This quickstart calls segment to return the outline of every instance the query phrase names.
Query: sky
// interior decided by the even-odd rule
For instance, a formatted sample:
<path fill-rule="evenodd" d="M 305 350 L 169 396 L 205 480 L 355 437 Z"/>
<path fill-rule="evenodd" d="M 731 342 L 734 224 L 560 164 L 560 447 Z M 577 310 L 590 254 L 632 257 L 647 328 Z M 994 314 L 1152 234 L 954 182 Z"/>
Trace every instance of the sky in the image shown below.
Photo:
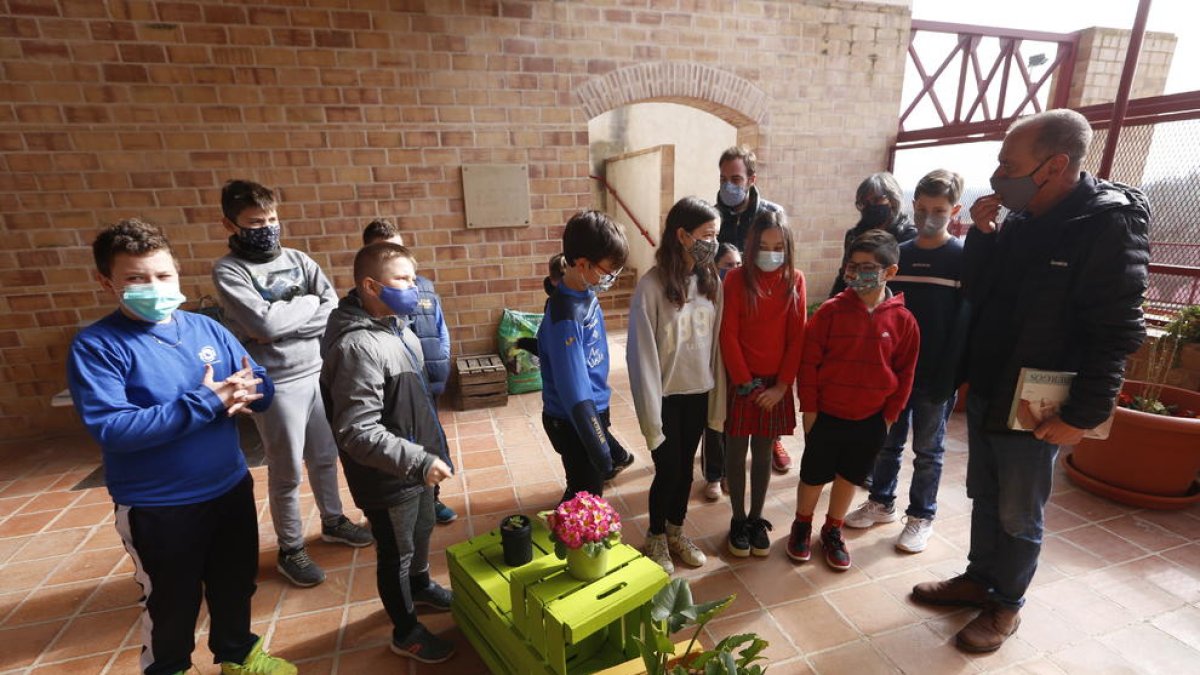
<path fill-rule="evenodd" d="M 1066 33 L 1094 26 L 1131 29 L 1138 5 L 1137 0 L 1004 0 L 1000 2 L 983 2 L 956 0 L 912 0 L 912 15 L 914 19 Z M 1146 30 L 1174 33 L 1178 40 L 1164 94 L 1200 90 L 1200 69 L 1184 65 L 1200 63 L 1200 3 L 1196 0 L 1153 0 Z M 898 152 L 895 173 L 902 186 L 909 189 L 929 170 L 940 166 L 963 173 L 967 185 L 986 192 L 988 178 L 994 169 L 999 143 L 985 142 Z M 1181 153 L 1177 142 L 1171 146 L 1158 142 L 1173 134 L 1158 134 L 1149 163 L 1173 172 L 1200 164 L 1200 149 Z M 906 127 L 921 128 L 936 123 L 931 110 L 915 111 Z M 928 70 L 942 61 L 933 54 L 922 58 Z M 1022 53 L 1027 57 L 1036 51 L 1028 43 Z M 920 84 L 906 81 L 905 92 Z M 991 64 L 986 55 L 982 54 L 985 69 Z M 948 53 L 951 41 L 941 55 Z M 912 94 L 905 94 L 906 105 Z M 943 104 L 949 95 L 942 95 Z"/>

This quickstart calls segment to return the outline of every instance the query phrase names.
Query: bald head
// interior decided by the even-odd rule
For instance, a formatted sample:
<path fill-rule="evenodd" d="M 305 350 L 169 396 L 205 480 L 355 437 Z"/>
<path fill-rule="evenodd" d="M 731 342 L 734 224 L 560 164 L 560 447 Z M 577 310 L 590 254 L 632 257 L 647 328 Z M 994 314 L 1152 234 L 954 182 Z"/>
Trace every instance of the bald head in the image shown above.
<path fill-rule="evenodd" d="M 1078 171 L 1088 151 L 1093 135 L 1090 125 L 1085 117 L 1076 111 L 1067 109 L 1055 109 L 1017 119 L 1008 129 L 1007 137 L 1020 137 L 1029 141 L 1032 154 L 1040 159 L 1062 154 L 1067 156 L 1069 161 L 1068 167 L 1069 171 Z"/>

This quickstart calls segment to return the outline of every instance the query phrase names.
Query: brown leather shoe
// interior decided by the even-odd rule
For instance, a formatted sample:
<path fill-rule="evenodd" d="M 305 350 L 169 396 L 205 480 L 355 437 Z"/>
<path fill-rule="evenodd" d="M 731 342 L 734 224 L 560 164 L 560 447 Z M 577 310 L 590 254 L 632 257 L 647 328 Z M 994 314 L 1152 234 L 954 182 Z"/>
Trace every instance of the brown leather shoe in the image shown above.
<path fill-rule="evenodd" d="M 963 574 L 944 581 L 925 582 L 915 585 L 912 590 L 912 596 L 915 601 L 926 604 L 957 606 L 972 606 L 982 608 L 988 606 L 988 587 L 970 578 Z"/>
<path fill-rule="evenodd" d="M 986 608 L 974 619 L 958 632 L 955 644 L 964 651 L 976 653 L 985 653 L 995 651 L 1016 631 L 1020 624 L 1019 611 L 998 605 L 993 604 Z"/>

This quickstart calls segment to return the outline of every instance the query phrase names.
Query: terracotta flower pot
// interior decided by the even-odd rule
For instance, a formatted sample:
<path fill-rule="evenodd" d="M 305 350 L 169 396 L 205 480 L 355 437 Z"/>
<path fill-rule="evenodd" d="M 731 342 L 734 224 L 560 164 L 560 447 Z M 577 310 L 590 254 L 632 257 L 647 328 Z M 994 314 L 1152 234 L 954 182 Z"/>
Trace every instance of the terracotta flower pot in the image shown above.
<path fill-rule="evenodd" d="M 1064 466 L 1072 480 L 1088 490 L 1117 501 L 1143 507 L 1165 509 L 1180 508 L 1200 500 L 1196 478 L 1200 468 L 1200 419 L 1186 419 L 1153 414 L 1117 407 L 1109 439 L 1103 440 L 1085 439 L 1063 458 Z M 1164 386 L 1160 395 L 1161 402 L 1185 409 L 1200 410 L 1200 393 Z M 1140 394 L 1146 386 L 1144 382 L 1126 381 L 1123 391 L 1134 396 Z"/>

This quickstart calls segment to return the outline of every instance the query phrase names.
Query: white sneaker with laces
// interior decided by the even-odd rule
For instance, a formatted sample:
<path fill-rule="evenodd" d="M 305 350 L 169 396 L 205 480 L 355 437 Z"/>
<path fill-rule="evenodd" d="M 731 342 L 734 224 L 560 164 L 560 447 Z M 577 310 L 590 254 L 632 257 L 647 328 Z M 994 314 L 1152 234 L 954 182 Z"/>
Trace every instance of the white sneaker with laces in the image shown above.
<path fill-rule="evenodd" d="M 674 554 L 683 562 L 692 567 L 700 567 L 706 563 L 706 556 L 682 531 L 682 527 L 668 522 L 666 526 L 666 537 L 669 551 Z"/>
<path fill-rule="evenodd" d="M 846 527 L 855 528 L 867 528 L 880 523 L 888 523 L 896 521 L 898 517 L 894 507 L 888 507 L 868 499 L 847 515 L 844 521 Z"/>
<path fill-rule="evenodd" d="M 668 575 L 673 574 L 674 570 L 674 566 L 671 558 L 666 533 L 656 535 L 647 533 L 644 550 L 644 554 L 650 559 L 661 566 Z"/>
<path fill-rule="evenodd" d="M 722 495 L 721 485 L 720 481 L 712 481 L 707 483 L 703 491 L 704 497 L 709 501 L 715 501 L 720 499 Z"/>
<path fill-rule="evenodd" d="M 911 553 L 919 553 L 925 549 L 933 530 L 933 520 L 929 519 L 906 516 L 904 528 L 897 540 L 895 546 L 900 551 Z"/>

